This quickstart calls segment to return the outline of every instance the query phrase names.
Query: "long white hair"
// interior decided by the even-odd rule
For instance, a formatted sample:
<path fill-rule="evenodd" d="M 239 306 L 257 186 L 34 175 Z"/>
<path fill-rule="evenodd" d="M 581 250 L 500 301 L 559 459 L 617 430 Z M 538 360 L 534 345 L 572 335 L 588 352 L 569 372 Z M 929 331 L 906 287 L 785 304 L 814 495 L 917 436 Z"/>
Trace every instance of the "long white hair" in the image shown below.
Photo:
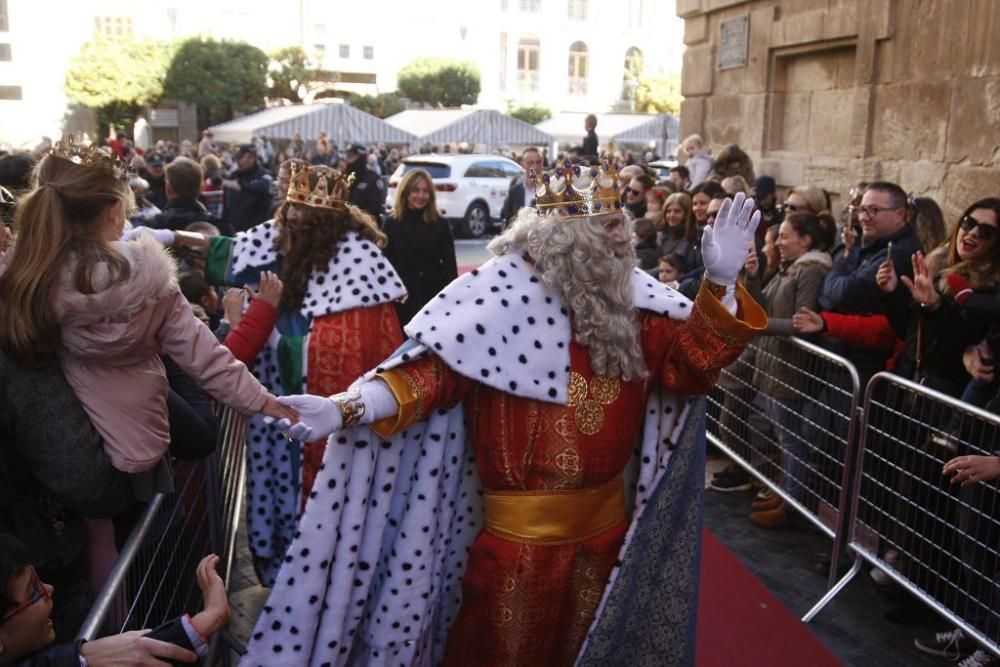
<path fill-rule="evenodd" d="M 608 242 L 602 224 L 595 218 L 560 219 L 554 216 L 540 216 L 536 210 L 528 207 L 522 209 L 509 229 L 489 244 L 489 250 L 498 255 L 514 252 L 526 253 L 541 273 L 543 282 L 559 292 L 562 303 L 571 314 L 575 340 L 589 350 L 592 370 L 597 374 L 629 380 L 648 376 L 639 339 L 639 328 L 630 280 L 636 261 L 633 253 L 619 256 Z"/>

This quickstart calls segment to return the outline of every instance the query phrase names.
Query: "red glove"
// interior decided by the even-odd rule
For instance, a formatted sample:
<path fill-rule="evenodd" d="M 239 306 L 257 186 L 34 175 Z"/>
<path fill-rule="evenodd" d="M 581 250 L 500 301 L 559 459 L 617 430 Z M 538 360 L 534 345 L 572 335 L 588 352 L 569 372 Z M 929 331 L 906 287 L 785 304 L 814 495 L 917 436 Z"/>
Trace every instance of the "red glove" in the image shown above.
<path fill-rule="evenodd" d="M 968 282 L 961 276 L 956 273 L 950 273 L 946 278 L 949 290 L 959 305 L 963 305 L 968 298 L 973 292 Z"/>

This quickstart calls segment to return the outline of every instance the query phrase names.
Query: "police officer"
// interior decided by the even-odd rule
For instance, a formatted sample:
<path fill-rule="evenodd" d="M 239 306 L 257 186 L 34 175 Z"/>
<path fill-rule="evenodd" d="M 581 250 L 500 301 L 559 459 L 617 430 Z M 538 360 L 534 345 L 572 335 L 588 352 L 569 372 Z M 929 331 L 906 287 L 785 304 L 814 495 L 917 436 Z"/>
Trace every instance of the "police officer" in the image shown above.
<path fill-rule="evenodd" d="M 376 221 L 380 220 L 383 213 L 386 197 L 385 184 L 379 176 L 367 167 L 367 150 L 364 145 L 351 143 L 347 146 L 345 157 L 347 173 L 355 173 L 355 179 L 352 185 L 349 198 L 351 203 L 372 215 Z"/>

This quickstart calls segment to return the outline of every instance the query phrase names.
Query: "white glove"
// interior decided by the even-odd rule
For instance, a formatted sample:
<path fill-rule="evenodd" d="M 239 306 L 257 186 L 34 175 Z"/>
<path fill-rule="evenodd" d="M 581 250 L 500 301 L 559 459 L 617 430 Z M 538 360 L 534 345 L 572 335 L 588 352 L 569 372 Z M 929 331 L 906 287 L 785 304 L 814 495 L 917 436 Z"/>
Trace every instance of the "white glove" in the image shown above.
<path fill-rule="evenodd" d="M 707 277 L 711 282 L 721 285 L 730 286 L 734 284 L 746 260 L 748 250 L 753 242 L 756 229 L 760 221 L 760 211 L 754 212 L 755 202 L 742 193 L 737 193 L 732 200 L 726 199 L 717 215 L 714 226 L 706 224 L 702 239 L 702 255 Z"/>
<path fill-rule="evenodd" d="M 121 238 L 122 241 L 129 241 L 134 239 L 143 233 L 151 235 L 157 242 L 164 246 L 170 246 L 174 244 L 175 240 L 175 235 L 174 231 L 167 229 L 156 229 L 140 226 L 124 232 Z"/>
<path fill-rule="evenodd" d="M 324 439 L 341 430 L 343 422 L 343 418 L 340 408 L 330 398 L 312 395 L 293 395 L 277 398 L 278 402 L 295 410 L 299 413 L 301 419 L 293 424 L 287 419 L 281 419 L 276 422 L 276 426 L 290 437 L 301 442 L 309 442 Z M 397 414 L 399 409 L 398 402 L 388 386 L 382 380 L 373 380 L 357 386 L 361 396 L 359 401 L 364 404 L 364 413 L 357 423 L 368 424 Z"/>
<path fill-rule="evenodd" d="M 276 422 L 276 427 L 291 438 L 304 442 L 309 442 L 327 437 L 340 430 L 342 423 L 342 417 L 341 412 L 337 405 L 327 397 L 312 395 L 292 395 L 277 397 L 278 402 L 299 412 L 299 420 L 293 424 L 287 419 L 281 419 Z"/>

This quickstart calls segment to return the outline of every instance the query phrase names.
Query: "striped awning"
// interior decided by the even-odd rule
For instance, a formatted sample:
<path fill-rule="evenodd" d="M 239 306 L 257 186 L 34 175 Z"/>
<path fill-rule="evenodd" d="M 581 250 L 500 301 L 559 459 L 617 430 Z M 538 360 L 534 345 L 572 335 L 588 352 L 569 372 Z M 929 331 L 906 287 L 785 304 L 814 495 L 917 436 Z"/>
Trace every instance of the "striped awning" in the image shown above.
<path fill-rule="evenodd" d="M 529 124 L 495 110 L 482 109 L 478 110 L 447 109 L 416 110 L 410 109 L 385 119 L 393 126 L 417 136 L 420 141 L 435 144 L 455 143 L 484 144 L 489 152 L 499 146 L 547 145 L 554 139 L 551 135 Z"/>
<path fill-rule="evenodd" d="M 667 114 L 609 113 L 596 115 L 598 120 L 596 131 L 602 146 L 609 141 L 617 143 L 647 143 L 651 141 L 670 143 L 677 141 L 678 128 L 677 119 Z M 584 120 L 587 114 L 580 112 L 563 112 L 537 124 L 537 128 L 553 135 L 558 142 L 573 145 L 581 144 L 585 133 Z"/>
<path fill-rule="evenodd" d="M 290 139 L 297 131 L 305 141 L 313 141 L 319 137 L 320 132 L 326 132 L 331 142 L 341 147 L 353 142 L 368 144 L 375 142 L 394 144 L 411 144 L 417 137 L 374 116 L 343 103 L 318 103 L 309 105 L 295 105 L 271 108 L 211 127 L 217 141 L 240 143 L 250 141 L 254 135 L 264 135 L 273 139 Z"/>
<path fill-rule="evenodd" d="M 679 139 L 679 125 L 677 117 L 667 114 L 659 114 L 633 127 L 613 135 L 612 140 L 618 143 L 647 143 L 651 141 L 663 141 L 676 143 Z"/>

